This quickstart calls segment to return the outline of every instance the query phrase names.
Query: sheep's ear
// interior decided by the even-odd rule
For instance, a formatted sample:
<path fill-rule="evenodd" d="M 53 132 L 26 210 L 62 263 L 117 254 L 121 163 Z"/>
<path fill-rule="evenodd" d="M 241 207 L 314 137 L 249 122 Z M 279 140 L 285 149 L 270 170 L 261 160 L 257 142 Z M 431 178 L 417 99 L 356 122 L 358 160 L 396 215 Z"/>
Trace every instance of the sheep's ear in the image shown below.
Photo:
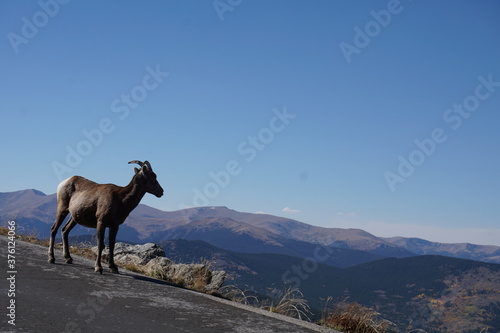
<path fill-rule="evenodd" d="M 135 175 L 136 174 L 141 170 L 139 169 L 135 167 L 134 168 Z"/>

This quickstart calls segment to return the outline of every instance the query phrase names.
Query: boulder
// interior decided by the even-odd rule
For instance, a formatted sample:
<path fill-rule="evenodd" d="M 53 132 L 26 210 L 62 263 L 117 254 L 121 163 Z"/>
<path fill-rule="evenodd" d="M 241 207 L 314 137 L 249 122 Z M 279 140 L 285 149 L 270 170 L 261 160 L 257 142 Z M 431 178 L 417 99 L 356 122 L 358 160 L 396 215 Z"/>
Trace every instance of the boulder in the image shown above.
<path fill-rule="evenodd" d="M 209 293 L 214 293 L 218 291 L 222 286 L 225 280 L 226 274 L 228 274 L 224 271 L 212 271 L 212 277 L 210 283 L 206 286 L 205 291 Z"/>
<path fill-rule="evenodd" d="M 129 244 L 120 242 L 115 243 L 114 258 L 116 264 L 123 265 L 128 265 L 133 264 L 139 266 L 145 265 L 152 259 L 158 257 L 165 257 L 165 251 L 157 245 L 153 243 L 149 243 L 134 245 Z M 103 254 L 107 260 L 109 253 L 109 248 L 107 247 L 103 250 Z M 92 248 L 93 252 L 97 254 L 97 246 Z"/>
<path fill-rule="evenodd" d="M 133 265 L 138 270 L 151 277 L 162 279 L 177 285 L 188 288 L 210 293 L 216 293 L 225 281 L 226 271 L 210 271 L 206 265 L 202 264 L 177 264 L 165 257 L 165 252 L 157 245 L 153 243 L 149 243 L 137 245 L 133 245 L 119 242 L 115 244 L 115 251 L 114 255 L 115 263 L 121 266 L 128 266 Z M 109 254 L 109 248 L 103 249 L 103 257 L 106 258 Z M 97 253 L 97 246 L 92 248 L 93 253 Z"/>
<path fill-rule="evenodd" d="M 226 275 L 226 271 L 210 271 L 206 265 L 202 264 L 177 264 L 166 258 L 162 257 L 158 257 L 151 260 L 143 267 L 145 274 L 168 281 L 174 284 L 182 286 L 186 288 L 193 289 L 209 293 L 213 293 L 219 290 L 223 283 Z"/>

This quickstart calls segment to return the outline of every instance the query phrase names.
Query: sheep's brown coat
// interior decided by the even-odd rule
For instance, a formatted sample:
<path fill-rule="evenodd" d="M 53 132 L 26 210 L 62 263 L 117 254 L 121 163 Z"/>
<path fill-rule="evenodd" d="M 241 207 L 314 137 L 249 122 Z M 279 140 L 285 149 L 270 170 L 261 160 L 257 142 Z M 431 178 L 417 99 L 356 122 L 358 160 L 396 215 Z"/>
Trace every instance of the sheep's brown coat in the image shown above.
<path fill-rule="evenodd" d="M 78 224 L 91 228 L 95 228 L 96 232 L 99 251 L 95 265 L 95 271 L 102 274 L 101 257 L 104 246 L 104 240 L 105 228 L 109 228 L 109 266 L 112 273 L 119 273 L 114 261 L 113 253 L 119 225 L 123 223 L 129 214 L 139 203 L 146 192 L 150 193 L 158 197 L 162 196 L 164 192 L 157 180 L 156 175 L 148 161 L 142 162 L 136 160 L 129 162 L 139 164 L 141 168 L 134 168 L 135 174 L 129 184 L 123 187 L 112 184 L 99 184 L 79 176 L 73 176 L 60 183 L 57 189 L 57 197 L 58 205 L 56 219 L 51 229 L 50 242 L 48 253 L 48 262 L 55 263 L 54 250 L 54 240 L 58 230 L 68 214 L 71 216 L 62 229 L 63 253 L 67 263 L 73 263 L 69 252 L 68 233 Z"/>

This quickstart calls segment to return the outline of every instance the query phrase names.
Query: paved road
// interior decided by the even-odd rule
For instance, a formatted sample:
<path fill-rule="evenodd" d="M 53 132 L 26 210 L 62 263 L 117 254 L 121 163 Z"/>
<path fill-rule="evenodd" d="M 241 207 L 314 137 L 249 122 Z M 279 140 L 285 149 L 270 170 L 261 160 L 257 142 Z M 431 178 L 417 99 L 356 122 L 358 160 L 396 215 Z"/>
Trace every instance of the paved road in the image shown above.
<path fill-rule="evenodd" d="M 0 332 L 151 332 L 197 332 L 217 333 L 226 332 L 257 332 L 261 333 L 282 332 L 335 332 L 316 325 L 243 306 L 207 295 L 172 286 L 160 281 L 124 271 L 119 276 L 105 272 L 102 276 L 93 272 L 93 261 L 74 256 L 74 265 L 63 264 L 61 250 L 56 251 L 56 264 L 47 264 L 46 248 L 37 245 L 16 241 L 15 267 L 16 273 L 8 273 L 8 240 L 0 235 L 0 255 L 2 276 L 5 276 L 0 284 L 0 306 L 1 323 Z M 11 300 L 15 300 L 15 326 L 8 323 L 12 316 L 8 316 L 14 309 L 8 309 Z"/>

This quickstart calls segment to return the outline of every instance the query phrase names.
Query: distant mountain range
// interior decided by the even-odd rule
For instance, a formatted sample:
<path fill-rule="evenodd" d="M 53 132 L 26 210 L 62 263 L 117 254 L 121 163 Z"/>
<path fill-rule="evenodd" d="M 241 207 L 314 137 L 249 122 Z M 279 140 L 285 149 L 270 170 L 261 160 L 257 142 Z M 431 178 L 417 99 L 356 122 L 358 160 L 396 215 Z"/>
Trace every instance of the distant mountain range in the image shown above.
<path fill-rule="evenodd" d="M 419 255 L 439 255 L 495 263 L 500 263 L 500 247 L 464 243 L 458 244 L 447 244 L 432 242 L 416 238 L 381 238 L 359 229 L 326 228 L 314 226 L 291 219 L 264 214 L 242 213 L 223 207 L 199 207 L 169 212 L 163 211 L 141 204 L 132 212 L 119 231 L 118 239 L 129 242 L 156 242 L 175 239 L 200 240 L 227 250 L 250 253 L 272 253 L 307 258 L 319 245 L 333 248 L 336 254 L 329 257 L 324 263 L 341 267 L 351 266 L 388 257 L 404 258 Z M 8 219 L 16 219 L 20 227 L 27 232 L 34 232 L 41 238 L 47 238 L 52 224 L 55 218 L 57 203 L 55 194 L 48 195 L 36 190 L 25 190 L 0 194 L 0 220 L 5 223 Z M 95 233 L 79 226 L 72 231 L 72 235 Z"/>
<path fill-rule="evenodd" d="M 488 332 L 487 327 L 493 332 L 500 331 L 500 265 L 434 255 L 427 255 L 402 258 L 388 258 L 345 268 L 334 267 L 321 263 L 307 268 L 305 259 L 276 254 L 239 253 L 218 248 L 202 241 L 179 240 L 162 241 L 160 245 L 171 258 L 178 262 L 208 261 L 216 269 L 222 269 L 228 272 L 228 284 L 236 284 L 242 289 L 251 290 L 261 294 L 274 295 L 282 289 L 284 277 L 292 287 L 299 288 L 316 314 L 321 313 L 328 296 L 332 296 L 335 301 L 350 300 L 377 309 L 383 316 L 396 324 L 401 332 L 417 331 L 436 332 Z M 302 267 L 302 271 L 294 270 L 294 267 Z"/>
<path fill-rule="evenodd" d="M 132 243 L 154 242 L 159 244 L 171 259 L 180 262 L 206 261 L 216 269 L 222 269 L 228 272 L 227 282 L 263 295 L 274 295 L 286 285 L 299 288 L 316 314 L 321 313 L 328 295 L 337 300 L 348 299 L 376 309 L 385 318 L 397 324 L 401 332 L 424 330 L 430 332 L 477 332 L 489 329 L 500 332 L 500 264 L 500 247 L 468 244 L 442 244 L 415 238 L 381 238 L 358 229 L 321 228 L 286 218 L 263 214 L 242 213 L 223 207 L 200 207 L 170 212 L 162 211 L 140 204 L 120 228 L 118 239 Z M 35 189 L 0 194 L 0 225 L 10 219 L 16 220 L 19 233 L 35 234 L 40 238 L 47 238 L 54 219 L 57 205 L 55 194 L 49 196 Z M 78 227 L 72 231 L 72 243 L 94 240 L 95 230 Z"/>

